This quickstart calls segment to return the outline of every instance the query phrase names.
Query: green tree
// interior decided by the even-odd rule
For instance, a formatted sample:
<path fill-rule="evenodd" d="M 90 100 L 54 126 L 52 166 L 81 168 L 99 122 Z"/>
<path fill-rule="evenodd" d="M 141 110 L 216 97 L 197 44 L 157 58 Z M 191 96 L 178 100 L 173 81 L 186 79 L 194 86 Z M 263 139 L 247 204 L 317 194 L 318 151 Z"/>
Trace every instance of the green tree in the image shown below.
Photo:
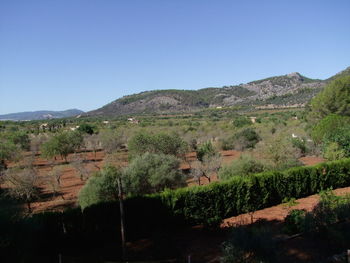
<path fill-rule="evenodd" d="M 101 141 L 101 145 L 105 152 L 109 154 L 111 154 L 117 152 L 126 142 L 126 136 L 121 132 L 114 130 L 108 130 L 101 132 L 99 135 L 99 140 Z"/>
<path fill-rule="evenodd" d="M 80 191 L 78 195 L 78 200 L 79 204 L 83 209 L 88 206 L 98 203 L 103 202 L 114 201 L 118 200 L 118 181 L 117 183 L 118 178 L 122 176 L 122 172 L 121 170 L 111 166 L 109 166 L 96 173 L 88 179 L 87 183 L 84 186 Z"/>
<path fill-rule="evenodd" d="M 83 137 L 80 132 L 62 132 L 52 137 L 52 138 L 42 145 L 42 154 L 47 158 L 51 158 L 56 156 L 54 155 L 60 155 L 62 159 L 64 159 L 67 163 L 67 158 L 68 154 L 72 153 L 79 149 L 82 146 L 83 142 Z"/>
<path fill-rule="evenodd" d="M 348 126 L 341 127 L 337 129 L 335 129 L 331 132 L 328 133 L 324 136 L 323 141 L 326 148 L 330 143 L 337 143 L 340 148 L 340 149 L 344 151 L 345 157 L 350 157 L 350 125 L 346 125 Z"/>
<path fill-rule="evenodd" d="M 92 125 L 86 123 L 82 123 L 84 124 L 79 125 L 79 128 L 77 130 L 83 133 L 89 134 L 90 135 L 94 134 L 95 127 Z"/>
<path fill-rule="evenodd" d="M 17 145 L 23 150 L 30 150 L 30 141 L 29 137 L 27 133 L 23 131 L 17 131 L 15 132 L 7 133 L 4 135 L 6 139 L 13 143 L 13 144 Z"/>
<path fill-rule="evenodd" d="M 147 152 L 152 153 L 163 154 L 167 154 L 177 156 L 181 156 L 186 152 L 187 148 L 187 144 L 178 134 L 174 133 L 170 134 L 164 133 L 152 134 L 144 132 L 137 134 L 130 139 L 128 143 L 128 149 L 131 156 L 141 155 Z"/>
<path fill-rule="evenodd" d="M 174 156 L 161 154 L 146 153 L 142 155 L 135 157 L 125 171 L 124 182 L 125 189 L 127 193 L 136 195 L 153 193 L 161 191 L 167 188 L 174 188 L 186 185 L 185 178 L 179 171 L 179 161 Z"/>
<path fill-rule="evenodd" d="M 350 125 L 350 117 L 337 115 L 335 114 L 330 114 L 324 118 L 315 125 L 312 130 L 311 135 L 313 139 L 316 143 L 321 143 L 324 138 L 326 134 L 331 134 L 335 130 L 342 127 Z"/>
<path fill-rule="evenodd" d="M 315 122 L 331 114 L 335 114 L 343 116 L 350 116 L 350 76 L 344 76 L 334 80 L 325 87 L 317 96 L 313 98 L 310 105 L 311 111 L 309 115 L 310 120 Z"/>
<path fill-rule="evenodd" d="M 5 139 L 0 137 L 0 172 L 3 170 L 7 169 L 7 165 L 6 162 L 8 161 L 12 161 L 17 159 L 19 155 L 19 147 L 17 146 L 13 143 Z"/>

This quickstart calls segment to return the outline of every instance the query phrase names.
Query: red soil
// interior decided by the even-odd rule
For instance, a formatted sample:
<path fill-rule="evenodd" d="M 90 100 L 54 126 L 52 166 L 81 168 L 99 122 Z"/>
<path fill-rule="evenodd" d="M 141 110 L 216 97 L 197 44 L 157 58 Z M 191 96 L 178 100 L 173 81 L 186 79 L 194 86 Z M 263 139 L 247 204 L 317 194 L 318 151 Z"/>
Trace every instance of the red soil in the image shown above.
<path fill-rule="evenodd" d="M 45 178 L 52 168 L 47 160 L 42 158 L 39 156 L 35 156 L 34 164 L 37 168 L 42 179 L 40 185 L 42 189 L 42 195 L 39 201 L 33 203 L 33 211 L 38 212 L 49 210 L 54 211 L 63 210 L 67 207 L 72 207 L 76 205 L 78 192 L 84 185 L 86 181 L 82 181 L 77 174 L 77 171 L 71 166 L 69 164 L 65 166 L 63 175 L 61 179 L 61 184 L 59 194 L 55 196 L 53 196 L 52 188 Z M 92 152 L 86 152 L 78 153 L 77 155 L 86 160 L 85 167 L 89 170 L 90 174 L 98 170 L 103 167 L 105 155 L 103 151 L 97 151 L 96 155 Z M 221 151 L 222 159 L 222 164 L 228 164 L 233 160 L 239 158 L 241 152 L 233 150 L 228 151 Z M 186 155 L 186 162 L 181 163 L 180 169 L 187 171 L 196 159 L 196 152 L 191 152 Z M 325 160 L 322 158 L 312 156 L 308 156 L 300 159 L 305 165 L 314 165 Z M 65 161 L 58 157 L 55 161 L 53 165 L 65 165 Z M 198 181 L 195 179 L 189 179 L 187 182 L 189 186 L 198 185 Z M 208 178 L 202 177 L 200 181 L 201 186 L 209 183 Z M 72 154 L 67 157 L 68 163 L 72 162 L 76 156 Z M 276 217 L 281 218 L 285 213 L 280 214 L 279 213 L 268 212 Z M 211 181 L 218 181 L 217 175 L 211 175 Z M 30 153 L 26 153 L 26 158 L 29 158 Z M 125 156 L 127 153 L 123 153 Z M 11 167 L 14 164 L 10 164 Z"/>
<path fill-rule="evenodd" d="M 315 165 L 319 163 L 321 163 L 326 161 L 325 159 L 321 157 L 311 156 L 307 156 L 303 157 L 299 159 L 304 165 L 309 166 Z"/>
<path fill-rule="evenodd" d="M 253 222 L 252 221 L 251 214 L 241 214 L 241 215 L 225 219 L 221 225 L 221 227 L 227 227 L 237 225 L 241 225 L 250 224 L 257 221 L 259 220 L 274 221 L 283 221 L 288 214 L 289 211 L 293 209 L 303 209 L 307 211 L 311 211 L 315 207 L 319 201 L 319 195 L 312 195 L 305 198 L 296 199 L 297 205 L 290 207 L 285 206 L 287 205 L 282 204 L 275 206 L 259 210 L 253 213 Z M 340 188 L 333 191 L 337 195 L 344 195 L 350 193 L 350 187 L 346 187 L 344 188 Z"/>

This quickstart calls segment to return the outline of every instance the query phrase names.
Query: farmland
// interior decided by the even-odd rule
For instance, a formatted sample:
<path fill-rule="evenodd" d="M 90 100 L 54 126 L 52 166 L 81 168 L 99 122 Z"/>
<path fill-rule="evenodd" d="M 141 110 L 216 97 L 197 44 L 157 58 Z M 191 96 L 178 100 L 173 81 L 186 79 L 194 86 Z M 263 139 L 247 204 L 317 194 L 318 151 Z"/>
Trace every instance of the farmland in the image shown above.
<path fill-rule="evenodd" d="M 319 101 L 329 92 L 327 88 L 311 101 L 311 109 L 257 109 L 237 107 L 224 107 L 191 113 L 141 115 L 106 117 L 85 117 L 21 122 L 1 121 L 1 203 L 4 229 L 6 255 L 13 258 L 17 243 L 21 248 L 21 257 L 36 259 L 35 253 L 43 245 L 47 251 L 42 256 L 43 261 L 57 257 L 57 250 L 67 262 L 80 261 L 93 262 L 99 259 L 116 261 L 125 256 L 130 260 L 172 260 L 181 261 L 189 257 L 195 262 L 219 262 L 234 257 L 251 255 L 262 258 L 267 256 L 259 251 L 265 240 L 256 240 L 257 250 L 250 252 L 250 245 L 256 237 L 264 237 L 267 243 L 280 248 L 274 255 L 280 262 L 315 261 L 343 252 L 348 241 L 346 234 L 348 215 L 350 176 L 349 178 L 348 117 L 343 105 L 337 112 L 319 114 Z M 34 250 L 29 250 L 25 240 L 33 239 L 32 231 L 37 232 Z M 326 241 L 333 234 L 344 236 L 329 246 Z M 22 240 L 17 238 L 17 229 L 23 229 L 26 238 Z M 126 243 L 121 238 L 120 227 L 125 227 Z M 123 209 L 119 211 L 117 202 L 121 202 Z M 292 238 L 296 233 L 299 244 Z M 232 254 L 231 248 L 241 252 Z M 337 87 L 332 81 L 329 88 Z M 125 224 L 118 220 L 125 217 Z M 333 232 L 325 231 L 331 226 Z"/>

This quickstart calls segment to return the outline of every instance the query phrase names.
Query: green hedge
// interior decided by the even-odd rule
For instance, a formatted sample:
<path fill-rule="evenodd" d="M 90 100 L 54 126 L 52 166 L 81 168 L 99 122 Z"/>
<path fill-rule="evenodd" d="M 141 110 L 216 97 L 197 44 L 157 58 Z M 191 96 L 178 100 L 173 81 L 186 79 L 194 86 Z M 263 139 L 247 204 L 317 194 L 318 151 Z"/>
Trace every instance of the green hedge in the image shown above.
<path fill-rule="evenodd" d="M 350 186 L 350 158 L 338 161 L 330 162 L 308 167 L 298 167 L 282 171 L 265 172 L 248 176 L 236 176 L 229 180 L 220 182 L 215 182 L 209 185 L 183 188 L 176 190 L 168 190 L 158 194 L 136 197 L 132 197 L 125 200 L 125 206 L 126 214 L 130 219 L 137 216 L 138 211 L 149 212 L 147 217 L 149 222 L 153 221 L 156 222 L 163 221 L 164 224 L 177 222 L 182 224 L 185 223 L 190 225 L 201 224 L 209 224 L 217 223 L 225 218 L 238 215 L 244 213 L 261 209 L 282 203 L 282 200 L 286 198 L 299 198 L 307 196 L 329 188 L 336 188 Z M 91 207 L 95 214 L 109 213 L 102 208 L 103 204 L 97 204 Z M 157 204 L 158 209 L 152 209 Z"/>
<path fill-rule="evenodd" d="M 167 191 L 159 194 L 164 204 L 171 210 L 173 214 L 182 217 L 191 224 L 204 223 L 210 223 L 243 213 L 260 209 L 275 205 L 280 204 L 284 198 L 298 198 L 307 196 L 329 188 L 336 188 L 350 186 L 350 159 L 343 160 L 325 163 L 310 167 L 298 167 L 279 172 L 266 172 L 244 177 L 235 177 L 228 181 L 213 183 L 209 185 L 205 186 L 185 188 L 172 191 Z"/>
<path fill-rule="evenodd" d="M 209 225 L 217 223 L 223 219 L 229 217 L 279 204 L 286 198 L 298 198 L 317 193 L 321 190 L 350 186 L 350 158 L 338 161 L 330 162 L 311 167 L 299 167 L 280 172 L 266 172 L 249 176 L 235 177 L 227 181 L 213 183 L 209 185 L 184 188 L 176 190 L 169 190 L 159 194 L 128 198 L 125 201 L 126 233 L 128 241 L 135 240 L 158 233 L 173 232 L 179 227 L 186 225 L 205 224 Z M 7 221 L 0 218 L 0 236 L 4 237 L 6 242 L 0 243 L 0 251 L 5 259 L 17 259 L 22 262 L 52 262 L 51 257 L 57 257 L 58 252 L 72 255 L 76 253 L 104 247 L 104 244 L 113 243 L 118 247 L 120 243 L 120 231 L 119 204 L 114 202 L 96 204 L 88 207 L 82 211 L 78 208 L 62 212 L 37 214 L 16 223 L 12 223 L 13 227 L 7 227 Z M 43 249 L 47 252 L 40 260 L 36 255 Z"/>

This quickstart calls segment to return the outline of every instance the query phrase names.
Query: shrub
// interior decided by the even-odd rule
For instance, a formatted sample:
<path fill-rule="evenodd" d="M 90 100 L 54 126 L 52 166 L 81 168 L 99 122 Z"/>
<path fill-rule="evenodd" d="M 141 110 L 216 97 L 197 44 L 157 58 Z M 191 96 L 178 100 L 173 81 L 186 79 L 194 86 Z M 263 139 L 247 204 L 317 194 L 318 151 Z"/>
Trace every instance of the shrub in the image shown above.
<path fill-rule="evenodd" d="M 306 144 L 306 140 L 303 138 L 293 138 L 292 137 L 291 142 L 293 146 L 294 147 L 299 150 L 300 150 L 301 155 L 304 156 L 305 156 L 305 155 L 308 151 L 307 145 Z"/>
<path fill-rule="evenodd" d="M 350 218 L 350 195 L 342 196 L 337 196 L 330 190 L 320 191 L 320 201 L 317 205 L 311 212 L 307 212 L 303 210 L 292 210 L 289 214 L 285 220 L 285 231 L 289 234 L 293 234 L 301 232 L 315 231 L 325 231 L 330 226 L 337 222 Z"/>
<path fill-rule="evenodd" d="M 233 160 L 229 166 L 225 166 L 221 169 L 220 170 L 218 176 L 221 180 L 226 180 L 233 177 L 234 176 L 244 176 L 252 174 L 257 173 L 263 172 L 266 168 L 263 163 L 255 159 L 251 156 L 247 154 L 242 154 L 237 160 Z"/>
<path fill-rule="evenodd" d="M 185 185 L 185 178 L 178 169 L 180 163 L 174 156 L 161 154 L 157 154 L 145 153 L 144 155 L 134 158 L 127 169 L 125 169 L 124 178 L 125 189 L 127 193 L 135 195 L 148 194 L 158 192 L 163 190 L 166 188 L 176 188 Z"/>
<path fill-rule="evenodd" d="M 326 146 L 333 142 L 337 143 L 340 148 L 344 151 L 345 157 L 350 157 L 350 125 L 346 125 L 348 126 L 337 128 L 339 129 L 334 129 L 333 131 L 329 133 L 324 136 L 323 141 Z"/>
<path fill-rule="evenodd" d="M 254 227 L 240 226 L 232 229 L 231 236 L 229 240 L 223 243 L 223 257 L 221 258 L 221 262 L 226 263 L 246 263 L 269 262 L 276 262 L 276 256 L 277 246 L 276 241 L 273 237 L 273 233 L 269 229 L 261 227 Z"/>
<path fill-rule="evenodd" d="M 232 122 L 235 127 L 240 128 L 245 126 L 250 125 L 252 124 L 251 120 L 245 116 L 239 116 L 235 118 Z"/>
<path fill-rule="evenodd" d="M 85 123 L 84 123 L 82 124 L 81 124 L 77 130 L 84 133 L 91 135 L 94 133 L 94 129 L 96 129 L 95 127 L 89 124 Z"/>
<path fill-rule="evenodd" d="M 324 118 L 315 125 L 312 130 L 311 135 L 314 141 L 318 143 L 321 143 L 326 134 L 331 134 L 336 130 L 347 125 L 349 125 L 350 121 L 350 118 L 346 116 L 341 116 L 333 114 L 330 114 Z"/>
<path fill-rule="evenodd" d="M 284 231 L 288 234 L 294 234 L 298 233 L 303 232 L 304 228 L 304 223 L 306 212 L 305 210 L 301 210 L 295 209 L 290 211 L 285 219 Z"/>
<path fill-rule="evenodd" d="M 205 156 L 212 156 L 216 154 L 216 151 L 214 147 L 210 141 L 207 141 L 199 146 L 196 153 L 197 153 L 197 159 L 202 162 Z"/>
<path fill-rule="evenodd" d="M 258 151 L 263 157 L 264 161 L 270 165 L 277 170 L 281 170 L 302 165 L 298 159 L 299 155 L 299 151 L 294 147 L 289 139 L 281 136 L 275 139 L 269 143 L 266 142 L 259 144 Z"/>
<path fill-rule="evenodd" d="M 254 148 L 255 146 L 261 139 L 259 135 L 255 130 L 254 128 L 246 128 L 229 137 L 221 140 L 221 148 L 224 150 L 230 150 L 232 149 L 243 150 L 251 148 Z"/>
<path fill-rule="evenodd" d="M 345 158 L 346 154 L 344 150 L 339 147 L 338 143 L 334 142 L 331 143 L 329 143 L 325 148 L 323 157 L 330 161 L 341 160 L 339 159 Z"/>

